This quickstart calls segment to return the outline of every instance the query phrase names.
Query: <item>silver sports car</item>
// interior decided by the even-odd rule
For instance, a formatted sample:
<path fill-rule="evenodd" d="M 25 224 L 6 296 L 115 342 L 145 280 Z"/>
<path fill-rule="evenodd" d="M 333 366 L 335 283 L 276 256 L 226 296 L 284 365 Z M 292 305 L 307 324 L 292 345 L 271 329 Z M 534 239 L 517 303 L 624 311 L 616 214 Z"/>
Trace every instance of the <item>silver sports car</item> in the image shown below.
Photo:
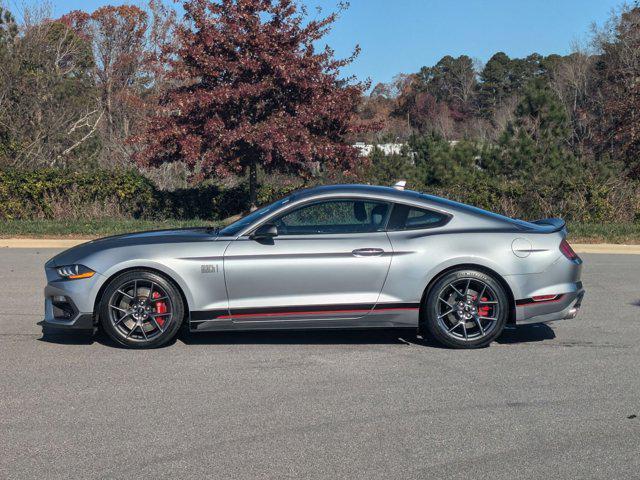
<path fill-rule="evenodd" d="M 263 208 L 220 230 L 201 228 L 134 233 L 95 240 L 64 251 L 46 263 L 45 326 L 93 331 L 99 326 L 116 342 L 129 347 L 157 347 L 171 340 L 183 324 L 192 332 L 202 331 L 411 327 L 447 346 L 458 348 L 484 347 L 500 335 L 506 325 L 575 318 L 585 292 L 580 279 L 582 262 L 567 242 L 565 223 L 557 218 L 530 222 L 512 219 L 449 200 L 392 187 L 347 185 L 320 187 L 297 192 Z"/>

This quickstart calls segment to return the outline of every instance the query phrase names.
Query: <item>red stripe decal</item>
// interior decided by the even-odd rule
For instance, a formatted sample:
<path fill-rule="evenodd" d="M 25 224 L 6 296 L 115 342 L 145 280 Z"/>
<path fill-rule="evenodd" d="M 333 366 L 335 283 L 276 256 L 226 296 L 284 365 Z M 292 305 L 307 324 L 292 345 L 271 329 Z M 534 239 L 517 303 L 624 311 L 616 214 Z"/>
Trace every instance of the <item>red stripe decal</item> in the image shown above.
<path fill-rule="evenodd" d="M 369 312 L 373 309 L 358 309 L 356 310 L 333 310 L 307 311 L 285 312 L 255 313 L 238 314 L 224 315 L 216 318 L 219 319 L 228 319 L 252 317 L 276 317 L 287 316 L 310 315 L 328 315 L 332 314 L 355 313 Z M 381 312 L 393 310 L 418 310 L 418 308 L 412 308 L 405 307 L 401 308 L 387 308 L 376 310 Z"/>

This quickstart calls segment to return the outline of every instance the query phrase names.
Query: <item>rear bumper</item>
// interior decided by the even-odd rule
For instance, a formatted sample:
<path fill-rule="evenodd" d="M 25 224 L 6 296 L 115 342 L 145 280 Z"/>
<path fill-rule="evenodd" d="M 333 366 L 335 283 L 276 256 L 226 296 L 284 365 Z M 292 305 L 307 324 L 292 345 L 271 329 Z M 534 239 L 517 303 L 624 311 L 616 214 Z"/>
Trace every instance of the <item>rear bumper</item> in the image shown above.
<path fill-rule="evenodd" d="M 534 302 L 516 305 L 516 323 L 520 325 L 522 324 L 543 323 L 560 320 L 575 318 L 579 312 L 585 291 L 581 283 L 577 283 L 575 291 L 564 294 L 556 300 L 538 303 Z"/>

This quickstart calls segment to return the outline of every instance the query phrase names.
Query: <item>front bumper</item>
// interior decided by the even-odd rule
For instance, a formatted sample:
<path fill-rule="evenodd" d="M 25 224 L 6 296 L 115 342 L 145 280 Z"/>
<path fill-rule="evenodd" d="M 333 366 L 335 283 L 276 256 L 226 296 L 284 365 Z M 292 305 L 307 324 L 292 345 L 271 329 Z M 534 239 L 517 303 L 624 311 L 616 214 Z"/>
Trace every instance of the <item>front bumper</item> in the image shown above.
<path fill-rule="evenodd" d="M 45 308 L 44 325 L 67 330 L 92 330 L 95 325 L 93 313 L 84 313 L 78 312 L 76 308 L 72 306 L 72 310 L 68 310 L 69 314 L 64 310 L 56 306 L 64 302 L 54 302 L 52 297 L 45 297 Z M 71 306 L 73 301 L 66 296 L 64 304 Z M 60 314 L 61 311 L 65 313 Z"/>
<path fill-rule="evenodd" d="M 94 313 L 95 298 L 103 282 L 103 277 L 97 273 L 91 278 L 75 280 L 62 280 L 56 277 L 47 268 L 47 276 L 49 281 L 44 290 L 44 314 L 43 325 L 54 327 L 58 329 L 83 330 L 92 330 L 95 326 L 96 321 Z"/>
<path fill-rule="evenodd" d="M 532 303 L 528 303 L 524 305 L 516 305 L 517 325 L 539 323 L 543 323 L 560 320 L 575 318 L 579 312 L 585 292 L 580 283 L 576 291 L 564 294 L 557 300 L 550 302 Z"/>

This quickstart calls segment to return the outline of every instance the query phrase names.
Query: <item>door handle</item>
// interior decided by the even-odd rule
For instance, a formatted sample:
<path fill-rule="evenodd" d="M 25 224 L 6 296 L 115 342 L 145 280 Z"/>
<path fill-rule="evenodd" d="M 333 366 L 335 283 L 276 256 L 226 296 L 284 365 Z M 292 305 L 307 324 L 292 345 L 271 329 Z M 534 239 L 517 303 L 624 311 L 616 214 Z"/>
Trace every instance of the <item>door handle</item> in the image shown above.
<path fill-rule="evenodd" d="M 352 255 L 353 255 L 357 257 L 378 256 L 382 255 L 384 252 L 384 250 L 379 248 L 362 248 L 360 249 L 356 249 L 352 251 Z"/>

